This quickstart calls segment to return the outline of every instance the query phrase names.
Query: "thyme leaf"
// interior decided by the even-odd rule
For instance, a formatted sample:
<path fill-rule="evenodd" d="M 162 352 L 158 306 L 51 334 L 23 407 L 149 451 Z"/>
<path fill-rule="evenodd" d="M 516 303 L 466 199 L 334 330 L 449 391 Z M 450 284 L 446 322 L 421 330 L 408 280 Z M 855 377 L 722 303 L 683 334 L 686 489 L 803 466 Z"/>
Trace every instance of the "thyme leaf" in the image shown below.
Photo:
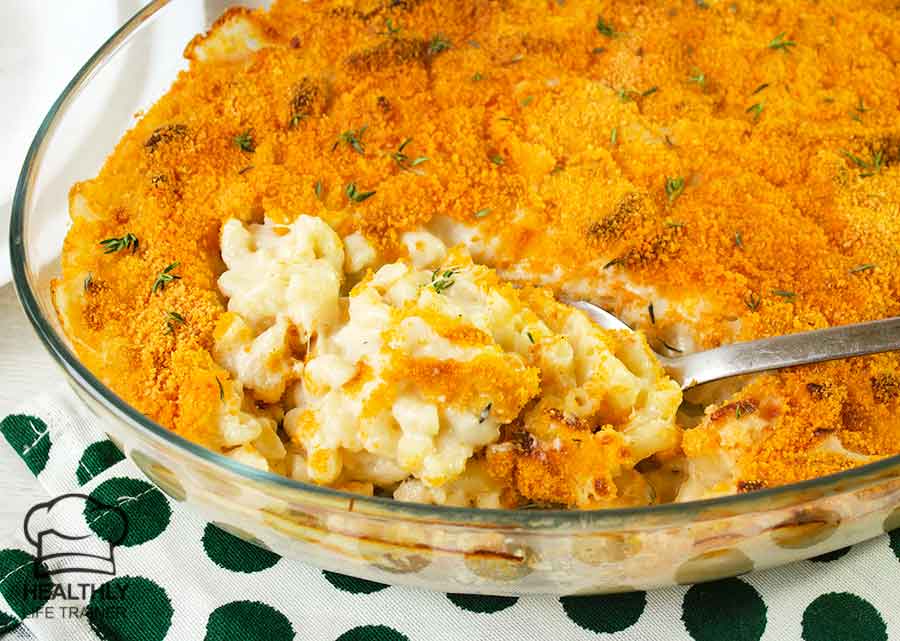
<path fill-rule="evenodd" d="M 774 295 L 784 298 L 788 300 L 794 300 L 797 296 L 795 292 L 786 290 L 776 289 L 771 289 L 770 292 Z"/>
<path fill-rule="evenodd" d="M 691 71 L 693 75 L 689 76 L 688 79 L 689 82 L 696 83 L 702 89 L 706 89 L 706 80 L 705 73 L 698 68 L 694 67 Z"/>
<path fill-rule="evenodd" d="M 777 50 L 781 50 L 787 53 L 790 53 L 790 47 L 794 47 L 797 43 L 791 40 L 785 40 L 786 32 L 781 32 L 767 45 L 769 49 Z"/>
<path fill-rule="evenodd" d="M 165 333 L 168 334 L 174 334 L 176 325 L 183 325 L 187 322 L 181 314 L 175 311 L 171 310 L 166 312 L 165 316 L 167 329 Z"/>
<path fill-rule="evenodd" d="M 127 233 L 121 237 L 113 237 L 102 240 L 98 244 L 104 248 L 104 254 L 108 254 L 115 253 L 124 249 L 131 249 L 132 254 L 136 252 L 139 246 L 139 240 L 133 233 Z"/>
<path fill-rule="evenodd" d="M 458 272 L 453 269 L 446 270 L 441 273 L 441 269 L 437 269 L 433 272 L 431 284 L 435 291 L 440 294 L 451 287 L 455 282 L 452 277 Z"/>
<path fill-rule="evenodd" d="M 234 137 L 233 142 L 237 147 L 246 152 L 255 152 L 256 145 L 251 130 L 247 129 L 242 133 Z"/>
<path fill-rule="evenodd" d="M 355 182 L 351 182 L 346 185 L 345 193 L 351 201 L 359 203 L 365 201 L 376 193 L 376 191 L 360 192 L 358 190 Z"/>
<path fill-rule="evenodd" d="M 428 53 L 431 55 L 436 55 L 452 47 L 452 44 L 444 35 L 439 33 L 434 36 L 429 43 L 428 48 Z"/>
<path fill-rule="evenodd" d="M 412 159 L 406 154 L 404 150 L 408 144 L 412 141 L 412 138 L 406 138 L 400 145 L 397 150 L 390 155 L 400 167 L 402 169 L 408 171 L 420 164 L 429 160 L 429 157 L 422 156 Z"/>
<path fill-rule="evenodd" d="M 597 20 L 596 27 L 597 31 L 602 35 L 608 38 L 612 38 L 616 37 L 617 33 L 613 27 L 612 23 L 606 21 L 603 16 L 599 16 Z"/>
<path fill-rule="evenodd" d="M 345 143 L 360 155 L 364 155 L 365 153 L 364 143 L 362 141 L 363 134 L 367 129 L 369 125 L 365 124 L 358 129 L 345 131 L 340 134 L 332 147 L 332 152 L 336 150 L 341 143 Z"/>
<path fill-rule="evenodd" d="M 746 113 L 754 113 L 754 121 L 758 121 L 760 117 L 765 108 L 765 101 L 761 101 L 752 105 L 746 109 Z"/>
<path fill-rule="evenodd" d="M 665 192 L 668 198 L 670 205 L 683 193 L 685 186 L 685 181 L 684 177 L 668 177 L 667 175 L 665 183 Z"/>
<path fill-rule="evenodd" d="M 175 269 L 181 264 L 177 261 L 167 266 L 160 274 L 158 274 L 152 288 L 152 293 L 155 293 L 160 290 L 164 290 L 166 285 L 167 284 L 175 280 L 180 280 L 181 276 L 171 273 Z"/>

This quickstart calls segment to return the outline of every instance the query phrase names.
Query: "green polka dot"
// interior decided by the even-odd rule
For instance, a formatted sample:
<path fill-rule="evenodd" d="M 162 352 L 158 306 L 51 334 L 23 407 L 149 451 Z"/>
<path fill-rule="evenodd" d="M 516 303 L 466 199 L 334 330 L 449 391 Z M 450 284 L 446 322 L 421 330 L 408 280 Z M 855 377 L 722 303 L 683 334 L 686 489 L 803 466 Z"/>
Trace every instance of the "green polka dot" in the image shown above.
<path fill-rule="evenodd" d="M 880 613 L 867 601 L 853 594 L 847 593 L 827 593 L 815 599 L 804 611 L 802 621 L 802 638 L 806 641 L 887 641 L 886 625 Z"/>
<path fill-rule="evenodd" d="M 409 641 L 408 637 L 392 628 L 381 625 L 367 625 L 354 628 L 340 635 L 335 641 Z"/>
<path fill-rule="evenodd" d="M 0 611 L 0 638 L 12 632 L 19 627 L 20 621 L 17 619 L 4 612 Z"/>
<path fill-rule="evenodd" d="M 123 526 L 120 516 L 115 510 L 99 509 L 88 501 L 85 507 L 85 517 L 92 530 L 105 540 L 128 547 L 140 544 L 153 539 L 163 532 L 169 524 L 171 512 L 168 502 L 159 490 L 145 481 L 123 477 L 117 477 L 106 480 L 96 487 L 90 494 L 91 498 L 105 505 L 116 506 L 125 513 L 127 524 L 124 538 L 122 538 Z"/>
<path fill-rule="evenodd" d="M 593 596 L 567 596 L 559 599 L 568 618 L 581 627 L 590 631 L 610 633 L 622 631 L 635 624 L 643 613 L 646 605 L 646 596 L 644 592 L 632 592 L 620 594 Z"/>
<path fill-rule="evenodd" d="M 125 458 L 121 451 L 109 440 L 104 440 L 93 443 L 86 448 L 80 459 L 76 474 L 79 485 L 83 485 Z"/>
<path fill-rule="evenodd" d="M 684 597 L 682 608 L 682 619 L 689 634 L 697 641 L 721 641 L 725 639 L 732 641 L 759 641 L 767 625 L 767 608 L 757 591 L 747 583 L 738 579 L 726 579 L 714 582 L 695 585 L 688 590 Z"/>
<path fill-rule="evenodd" d="M 381 583 L 353 577 L 337 573 L 323 571 L 324 577 L 336 588 L 340 590 L 356 594 L 368 594 L 380 591 L 390 586 Z"/>
<path fill-rule="evenodd" d="M 237 572 L 250 573 L 257 572 L 274 566 L 280 560 L 280 556 L 268 550 L 248 542 L 212 524 L 208 524 L 205 529 L 202 541 L 204 549 L 211 560 L 223 568 Z"/>
<path fill-rule="evenodd" d="M 0 431 L 10 445 L 22 459 L 32 473 L 36 476 L 41 473 L 46 465 L 52 443 L 46 423 L 38 418 L 26 415 L 8 415 L 0 424 Z"/>
<path fill-rule="evenodd" d="M 163 588 L 146 578 L 137 576 L 124 576 L 112 579 L 94 592 L 86 609 L 87 618 L 92 629 L 102 641 L 162 641 L 170 629 L 173 612 L 172 603 Z"/>
<path fill-rule="evenodd" d="M 836 550 L 813 557 L 808 560 L 815 562 L 828 562 L 836 560 L 843 557 L 852 549 L 849 547 L 840 548 Z"/>
<path fill-rule="evenodd" d="M 510 607 L 518 601 L 517 597 L 500 596 L 478 595 L 448 593 L 447 598 L 456 606 L 464 610 L 477 613 L 494 613 Z"/>
<path fill-rule="evenodd" d="M 34 556 L 18 549 L 5 549 L 0 551 L 0 593 L 5 599 L 10 609 L 21 619 L 37 611 L 47 603 L 52 583 L 46 575 L 46 567 L 38 566 L 45 576 L 35 577 L 37 562 Z"/>
<path fill-rule="evenodd" d="M 286 616 L 269 605 L 254 601 L 235 601 L 219 607 L 211 613 L 207 622 L 205 641 L 292 641 L 295 637 L 295 631 Z"/>

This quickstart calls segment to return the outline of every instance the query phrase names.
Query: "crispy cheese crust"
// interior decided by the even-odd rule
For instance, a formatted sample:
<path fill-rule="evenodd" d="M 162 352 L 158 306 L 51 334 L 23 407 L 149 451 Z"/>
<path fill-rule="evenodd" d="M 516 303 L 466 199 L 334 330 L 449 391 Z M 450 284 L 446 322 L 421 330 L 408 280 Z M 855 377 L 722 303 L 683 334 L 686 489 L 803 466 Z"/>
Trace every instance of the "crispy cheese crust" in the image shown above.
<path fill-rule="evenodd" d="M 218 239 L 223 220 L 291 222 L 302 212 L 320 218 L 344 237 L 358 232 L 385 261 L 409 255 L 400 235 L 423 226 L 449 231 L 503 275 L 593 297 L 648 333 L 653 348 L 697 349 L 727 342 L 900 315 L 900 106 L 897 101 L 900 18 L 891 2 L 788 1 L 536 2 L 337 0 L 276 3 L 268 13 L 234 8 L 184 50 L 191 66 L 121 140 L 97 177 L 71 188 L 72 227 L 63 247 L 62 276 L 54 285 L 55 302 L 65 329 L 86 365 L 136 408 L 179 433 L 215 448 L 228 448 L 216 425 L 235 385 L 232 373 L 213 358 L 214 330 L 227 304 L 216 283 L 224 269 Z M 888 354 L 765 375 L 728 400 L 719 399 L 683 444 L 698 473 L 724 457 L 731 471 L 699 479 L 693 497 L 781 484 L 847 468 L 900 450 L 900 356 Z M 595 464 L 566 453 L 539 458 L 524 449 L 504 456 L 503 476 L 521 488 L 541 486 L 539 470 Z M 715 419 L 720 406 L 774 407 L 752 434 L 726 447 L 725 423 L 762 420 L 760 412 Z M 582 429 L 548 415 L 546 421 L 568 447 Z M 131 233 L 140 243 L 107 255 L 99 241 Z M 585 496 L 586 488 L 570 487 L 568 497 Z M 589 457 L 606 457 L 603 443 Z M 241 407 L 229 409 L 240 424 Z M 165 273 L 176 277 L 154 286 Z"/>

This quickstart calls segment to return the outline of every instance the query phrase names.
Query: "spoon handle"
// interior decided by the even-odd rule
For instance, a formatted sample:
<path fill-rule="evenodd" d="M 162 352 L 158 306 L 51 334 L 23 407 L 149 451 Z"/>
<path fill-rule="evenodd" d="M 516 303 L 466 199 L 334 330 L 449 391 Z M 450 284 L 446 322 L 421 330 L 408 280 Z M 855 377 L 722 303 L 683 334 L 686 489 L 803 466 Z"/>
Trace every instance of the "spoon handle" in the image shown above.
<path fill-rule="evenodd" d="M 701 384 L 733 376 L 895 350 L 900 350 L 900 317 L 886 319 L 732 344 L 709 350 L 666 359 L 662 361 L 668 373 L 685 389 Z"/>

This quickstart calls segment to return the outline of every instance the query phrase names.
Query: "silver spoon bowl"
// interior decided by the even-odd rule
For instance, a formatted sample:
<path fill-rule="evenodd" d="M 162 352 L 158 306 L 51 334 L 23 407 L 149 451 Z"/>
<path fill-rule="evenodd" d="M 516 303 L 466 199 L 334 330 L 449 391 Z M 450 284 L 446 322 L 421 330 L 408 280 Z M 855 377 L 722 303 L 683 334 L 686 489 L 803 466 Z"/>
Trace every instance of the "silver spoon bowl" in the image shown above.
<path fill-rule="evenodd" d="M 890 351 L 900 350 L 900 316 L 886 319 L 731 344 L 708 350 L 672 357 L 657 354 L 658 359 L 670 377 L 677 381 L 683 389 L 730 377 L 796 366 Z M 567 304 L 585 312 L 593 322 L 606 329 L 631 331 L 630 327 L 612 314 L 586 301 L 563 300 Z"/>

